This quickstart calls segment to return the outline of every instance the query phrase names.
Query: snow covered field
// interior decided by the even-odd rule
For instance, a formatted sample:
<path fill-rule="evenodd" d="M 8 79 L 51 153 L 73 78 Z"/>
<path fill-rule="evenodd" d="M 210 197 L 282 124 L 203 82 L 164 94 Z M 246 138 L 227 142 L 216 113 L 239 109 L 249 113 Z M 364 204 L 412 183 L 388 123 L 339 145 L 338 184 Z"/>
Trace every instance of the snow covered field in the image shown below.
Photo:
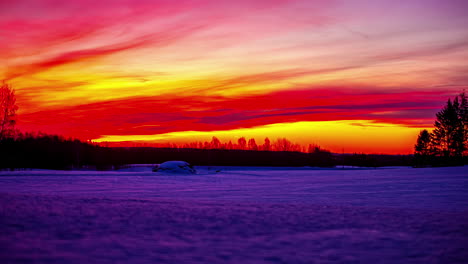
<path fill-rule="evenodd" d="M 408 168 L 358 169 L 237 168 L 197 167 L 198 175 L 170 175 L 151 172 L 151 168 L 139 167 L 116 172 L 74 171 L 30 171 L 0 172 L 0 263 L 276 263 L 468 263 L 468 167 L 414 169 Z"/>

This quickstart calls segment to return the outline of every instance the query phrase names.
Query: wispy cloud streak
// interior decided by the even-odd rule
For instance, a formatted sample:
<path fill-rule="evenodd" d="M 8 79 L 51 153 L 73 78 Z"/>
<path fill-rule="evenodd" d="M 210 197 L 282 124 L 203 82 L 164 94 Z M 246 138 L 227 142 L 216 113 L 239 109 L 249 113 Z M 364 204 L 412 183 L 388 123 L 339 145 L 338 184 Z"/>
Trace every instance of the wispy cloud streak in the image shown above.
<path fill-rule="evenodd" d="M 461 11 L 467 8 L 466 1 L 411 0 L 407 2 L 378 0 L 347 1 L 337 0 L 240 0 L 236 1 L 212 0 L 112 0 L 97 1 L 91 0 L 18 0 L 0 2 L 0 79 L 7 79 L 16 89 L 20 108 L 18 125 L 27 130 L 38 130 L 87 138 L 97 138 L 108 134 L 145 135 L 191 130 L 226 130 L 272 124 L 308 121 L 364 120 L 418 127 L 430 125 L 434 114 L 447 98 L 468 87 L 466 75 L 468 52 L 468 17 Z"/>

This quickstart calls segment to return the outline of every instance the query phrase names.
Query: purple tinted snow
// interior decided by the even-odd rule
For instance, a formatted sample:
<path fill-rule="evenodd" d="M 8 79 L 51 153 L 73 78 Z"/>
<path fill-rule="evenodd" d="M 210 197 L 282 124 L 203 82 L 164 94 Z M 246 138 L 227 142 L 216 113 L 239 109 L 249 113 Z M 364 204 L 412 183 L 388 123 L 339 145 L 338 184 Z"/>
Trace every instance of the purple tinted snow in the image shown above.
<path fill-rule="evenodd" d="M 0 262 L 5 263 L 156 263 L 410 263 L 461 263 L 468 258 L 468 252 L 464 249 L 468 242 L 468 214 L 459 212 L 438 212 L 427 210 L 384 209 L 294 204 L 215 202 L 127 200 L 96 198 L 73 198 L 60 196 L 16 195 L 2 194 L 0 198 L 2 202 L 0 208 Z"/>
<path fill-rule="evenodd" d="M 359 170 L 276 169 L 254 168 L 197 168 L 198 175 L 163 175 L 142 169 L 137 172 L 30 171 L 0 172 L 0 263 L 419 263 L 468 263 L 468 226 L 468 167 L 418 169 L 402 168 Z"/>
<path fill-rule="evenodd" d="M 151 172 L 151 168 L 142 168 L 141 172 L 38 171 L 0 172 L 0 192 L 31 194 L 46 194 L 85 197 L 152 199 L 167 198 L 212 201 L 224 200 L 233 201 L 257 201 L 281 203 L 299 203 L 406 208 L 428 208 L 446 210 L 468 210 L 468 167 L 414 169 L 405 168 L 354 170 L 281 169 L 249 168 L 230 168 L 202 167 L 197 169 L 198 175 L 178 175 L 155 173 Z"/>

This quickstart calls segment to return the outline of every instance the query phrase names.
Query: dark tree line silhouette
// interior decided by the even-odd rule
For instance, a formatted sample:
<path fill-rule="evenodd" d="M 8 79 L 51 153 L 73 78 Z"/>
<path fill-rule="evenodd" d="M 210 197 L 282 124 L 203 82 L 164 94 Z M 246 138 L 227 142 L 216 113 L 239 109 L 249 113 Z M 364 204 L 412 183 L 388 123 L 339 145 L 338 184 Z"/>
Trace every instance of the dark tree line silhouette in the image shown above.
<path fill-rule="evenodd" d="M 407 166 L 412 165 L 412 157 L 408 155 L 377 155 L 355 154 L 334 154 L 316 147 L 312 153 L 285 151 L 247 150 L 231 149 L 209 149 L 175 148 L 133 147 L 104 147 L 88 142 L 83 142 L 54 135 L 34 134 L 20 134 L 0 141 L 0 169 L 14 169 L 31 168 L 67 170 L 72 169 L 86 169 L 109 170 L 124 167 L 128 164 L 156 164 L 171 160 L 184 160 L 194 165 L 217 166 L 293 166 L 334 167 L 338 165 L 344 165 L 370 167 L 390 166 L 394 165 Z"/>
<path fill-rule="evenodd" d="M 258 145 L 254 138 L 248 140 L 244 137 L 240 137 L 236 143 L 223 143 L 216 137 L 212 137 L 211 142 L 197 142 L 186 144 L 181 147 L 172 144 L 170 148 L 153 148 L 135 147 L 131 148 L 113 147 L 113 148 L 56 135 L 49 135 L 42 133 L 22 133 L 14 129 L 17 106 L 15 102 L 15 92 L 10 86 L 4 82 L 0 88 L 0 169 L 36 168 L 49 169 L 81 169 L 85 168 L 104 169 L 118 168 L 126 164 L 141 163 L 153 164 L 175 159 L 186 160 L 196 165 L 228 165 L 257 166 L 335 166 L 335 159 L 329 151 L 323 150 L 318 146 L 309 145 L 309 153 L 298 144 L 293 143 L 285 138 L 281 138 L 272 143 L 267 136 L 262 144 Z"/>
<path fill-rule="evenodd" d="M 221 166 L 312 166 L 331 167 L 336 165 L 337 159 L 332 153 L 317 148 L 311 153 L 288 151 L 275 151 L 210 148 L 206 149 L 190 148 L 164 148 L 142 147 L 104 147 L 88 142 L 83 142 L 54 135 L 40 134 L 19 134 L 13 137 L 0 140 L 0 169 L 34 168 L 49 169 L 91 169 L 106 170 L 118 168 L 130 164 L 155 164 L 170 160 L 184 160 L 194 165 Z"/>
<path fill-rule="evenodd" d="M 165 144 L 151 143 L 133 143 L 131 147 L 147 147 L 170 148 L 179 148 L 202 149 L 238 150 L 268 151 L 285 151 L 311 153 L 317 151 L 325 151 L 319 145 L 310 144 L 306 147 L 292 142 L 286 138 L 278 138 L 272 144 L 268 137 L 265 138 L 263 144 L 257 144 L 255 139 L 251 137 L 248 141 L 245 137 L 240 137 L 237 141 L 237 143 L 233 143 L 232 140 L 223 143 L 214 135 L 210 141 L 200 142 L 193 142 L 182 144 L 169 143 Z M 123 147 L 118 143 L 101 142 L 100 146 L 106 146 Z M 123 145 L 128 148 L 128 142 Z"/>
<path fill-rule="evenodd" d="M 435 166 L 462 165 L 466 162 L 466 158 L 468 154 L 468 101 L 464 91 L 452 100 L 448 99 L 446 105 L 437 113 L 433 131 L 423 130 L 420 132 L 415 145 L 415 166 Z"/>
<path fill-rule="evenodd" d="M 14 90 L 3 81 L 0 91 L 0 169 L 15 169 L 30 168 L 53 169 L 91 169 L 106 170 L 118 168 L 130 164 L 155 164 L 170 160 L 186 160 L 194 165 L 223 166 L 306 166 L 333 167 L 337 165 L 342 165 L 376 167 L 398 165 L 405 166 L 413 164 L 413 157 L 409 155 L 379 155 L 353 154 L 334 154 L 316 145 L 311 145 L 304 147 L 285 138 L 279 138 L 272 142 L 267 136 L 262 143 L 257 143 L 254 138 L 247 139 L 241 136 L 235 143 L 231 141 L 224 143 L 214 136 L 210 142 L 194 142 L 181 145 L 170 144 L 165 147 L 107 147 L 106 143 L 98 144 L 56 135 L 49 135 L 42 133 L 22 133 L 14 128 L 16 121 L 16 112 L 15 95 Z M 432 155 L 433 146 L 429 147 L 425 142 L 433 142 L 434 136 L 426 131 L 424 135 L 419 140 L 423 146 L 419 148 L 422 156 Z M 444 153 L 452 153 L 459 155 L 460 151 L 451 151 L 451 147 L 457 145 L 449 143 L 444 143 L 448 146 Z M 440 127 L 445 127 L 445 121 L 440 121 Z M 462 105 L 466 103 L 466 99 L 462 99 Z M 440 115 L 445 118 L 445 113 Z M 454 103 L 456 108 L 458 103 Z"/>

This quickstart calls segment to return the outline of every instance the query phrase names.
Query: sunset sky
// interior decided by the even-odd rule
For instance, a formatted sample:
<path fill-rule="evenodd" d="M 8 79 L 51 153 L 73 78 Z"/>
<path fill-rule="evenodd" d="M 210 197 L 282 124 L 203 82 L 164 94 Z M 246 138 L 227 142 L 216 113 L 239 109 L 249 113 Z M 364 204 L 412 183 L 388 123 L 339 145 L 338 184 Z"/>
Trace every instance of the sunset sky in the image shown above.
<path fill-rule="evenodd" d="M 19 110 L 17 127 L 23 131 L 39 131 L 101 142 L 172 142 L 205 141 L 216 135 L 223 141 L 254 137 L 261 144 L 266 136 L 272 139 L 284 137 L 302 144 L 316 144 L 336 152 L 411 153 L 420 129 L 432 127 L 434 117 L 448 99 L 468 87 L 468 0 L 238 0 L 234 1 L 184 0 L 0 0 L 0 79 L 4 79 L 15 88 Z"/>

